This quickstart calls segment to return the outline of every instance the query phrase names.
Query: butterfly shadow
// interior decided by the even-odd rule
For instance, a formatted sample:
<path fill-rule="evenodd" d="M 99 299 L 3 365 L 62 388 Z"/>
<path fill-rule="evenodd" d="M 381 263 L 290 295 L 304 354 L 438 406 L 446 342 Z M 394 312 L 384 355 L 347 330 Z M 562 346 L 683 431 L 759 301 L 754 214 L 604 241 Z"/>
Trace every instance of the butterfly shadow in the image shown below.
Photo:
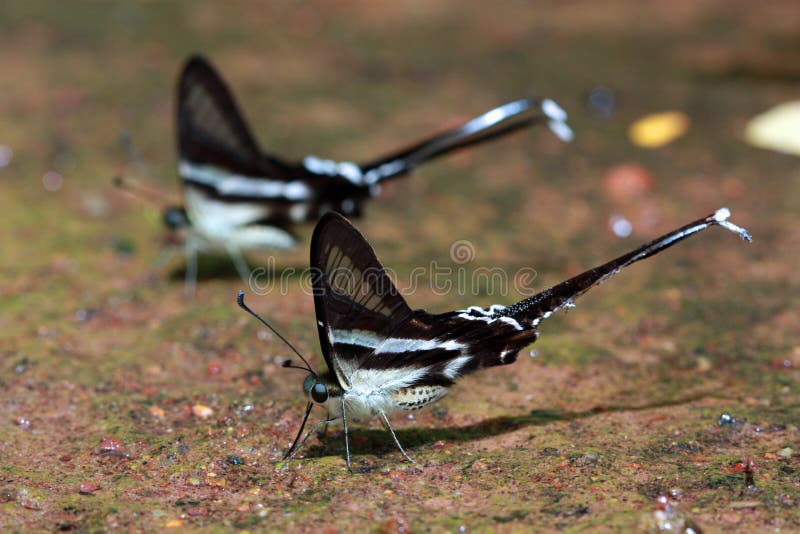
<path fill-rule="evenodd" d="M 280 265 L 268 268 L 245 259 L 248 269 L 259 285 L 272 287 L 282 281 L 299 280 L 308 267 L 297 265 Z M 216 279 L 241 279 L 235 265 L 227 255 L 221 254 L 204 254 L 198 257 L 197 281 Z M 168 276 L 171 281 L 185 281 L 187 270 L 185 266 L 181 265 L 170 270 Z"/>
<path fill-rule="evenodd" d="M 435 428 L 404 428 L 395 430 L 398 440 L 411 454 L 417 447 L 430 446 L 438 442 L 465 442 L 510 433 L 526 427 L 541 426 L 556 422 L 565 422 L 584 419 L 607 413 L 635 412 L 688 404 L 712 396 L 724 388 L 721 387 L 676 398 L 660 400 L 638 405 L 610 405 L 594 407 L 588 410 L 576 412 L 542 409 L 533 410 L 523 415 L 494 417 L 470 425 Z M 396 449 L 387 430 L 374 428 L 366 429 L 356 428 L 350 430 L 351 454 L 357 455 L 364 452 L 385 453 Z M 329 436 L 320 444 L 309 447 L 304 452 L 306 457 L 322 457 L 343 452 L 344 445 L 338 433 Z"/>

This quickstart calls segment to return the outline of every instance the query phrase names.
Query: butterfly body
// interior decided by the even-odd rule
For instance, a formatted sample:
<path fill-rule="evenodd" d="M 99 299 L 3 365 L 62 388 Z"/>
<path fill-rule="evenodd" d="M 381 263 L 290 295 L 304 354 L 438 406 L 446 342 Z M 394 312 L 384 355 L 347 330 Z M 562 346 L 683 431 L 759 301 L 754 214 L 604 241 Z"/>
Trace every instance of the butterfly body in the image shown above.
<path fill-rule="evenodd" d="M 241 254 L 245 251 L 292 248 L 298 241 L 291 230 L 294 225 L 315 221 L 331 210 L 355 218 L 362 214 L 364 201 L 378 195 L 383 182 L 409 173 L 423 162 L 451 151 L 503 135 L 534 124 L 546 123 L 557 136 L 568 141 L 572 136 L 563 110 L 550 100 L 523 99 L 500 106 L 456 128 L 380 158 L 363 163 L 341 162 L 309 156 L 298 162 L 290 162 L 260 149 L 226 84 L 205 59 L 196 55 L 187 61 L 178 80 L 176 117 L 179 159 L 178 172 L 183 186 L 186 218 L 181 232 L 186 234 L 187 288 L 193 291 L 197 251 L 225 251 L 230 255 L 245 281 L 249 278 L 249 271 Z"/>
<path fill-rule="evenodd" d="M 243 251 L 261 250 L 265 248 L 286 249 L 293 247 L 296 241 L 293 235 L 276 224 L 258 224 L 253 222 L 268 218 L 271 211 L 269 207 L 253 202 L 238 202 L 234 209 L 228 203 L 209 196 L 203 191 L 187 188 L 185 195 L 188 219 L 191 223 L 186 230 L 194 247 L 203 252 L 227 252 L 228 247 L 232 246 Z"/>
<path fill-rule="evenodd" d="M 514 363 L 519 351 L 535 340 L 538 334 L 535 330 L 524 330 L 503 318 L 480 320 L 487 317 L 476 310 L 472 309 L 433 315 L 421 310 L 414 311 L 412 318 L 392 333 L 390 337 L 381 338 L 364 331 L 329 331 L 327 335 L 335 347 L 336 353 L 332 358 L 335 374 L 342 384 L 345 412 L 353 414 L 353 419 L 369 419 L 404 411 L 415 411 L 441 400 L 460 377 L 486 367 Z M 340 400 L 336 402 L 324 404 L 331 418 L 341 417 Z"/>

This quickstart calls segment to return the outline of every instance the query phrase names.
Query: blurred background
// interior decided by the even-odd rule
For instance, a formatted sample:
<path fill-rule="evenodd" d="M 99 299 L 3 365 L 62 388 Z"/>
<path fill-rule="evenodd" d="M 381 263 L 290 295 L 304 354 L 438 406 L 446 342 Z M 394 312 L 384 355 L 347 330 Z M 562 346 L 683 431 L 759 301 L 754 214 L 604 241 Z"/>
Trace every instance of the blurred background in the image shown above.
<path fill-rule="evenodd" d="M 0 505 L 6 528 L 160 528 L 185 525 L 302 529 L 323 521 L 333 529 L 410 528 L 631 527 L 652 511 L 656 497 L 678 487 L 677 506 L 703 525 L 725 524 L 745 530 L 798 526 L 797 418 L 800 345 L 797 307 L 800 194 L 797 111 L 787 108 L 767 122 L 752 119 L 800 96 L 800 5 L 795 1 L 466 2 L 443 0 L 406 2 L 9 2 L 0 3 L 0 360 Z M 178 259 L 147 278 L 163 239 L 159 209 L 112 187 L 112 175 L 131 175 L 180 202 L 173 120 L 173 89 L 184 59 L 195 51 L 207 55 L 225 78 L 264 149 L 295 161 L 309 154 L 340 160 L 367 160 L 519 97 L 551 97 L 566 109 L 577 139 L 565 145 L 542 127 L 441 159 L 388 186 L 358 223 L 384 263 L 402 276 L 432 261 L 451 265 L 450 245 L 466 238 L 476 250 L 469 267 L 535 268 L 539 290 L 725 205 L 755 237 L 752 246 L 715 229 L 630 270 L 582 298 L 577 309 L 543 324 L 535 359 L 468 377 L 438 409 L 398 423 L 400 439 L 425 469 L 404 465 L 382 430 L 364 430 L 354 445 L 363 474 L 349 477 L 343 468 L 341 435 L 314 446 L 286 472 L 273 467 L 300 424 L 302 375 L 278 367 L 287 350 L 236 308 L 234 298 L 242 283 L 226 258 L 203 258 L 197 297 L 183 300 L 183 263 Z M 288 291 L 249 300 L 319 363 L 312 299 L 293 282 Z M 408 300 L 433 312 L 518 300 L 519 294 L 483 295 L 479 289 L 468 296 L 419 290 Z M 279 269 L 307 266 L 309 225 L 297 250 L 273 255 Z M 757 492 L 742 494 L 744 457 L 758 463 Z M 120 136 L 130 140 L 146 167 L 121 145 Z M 266 253 L 249 256 L 253 267 L 270 261 Z M 716 424 L 724 411 L 739 425 Z"/>

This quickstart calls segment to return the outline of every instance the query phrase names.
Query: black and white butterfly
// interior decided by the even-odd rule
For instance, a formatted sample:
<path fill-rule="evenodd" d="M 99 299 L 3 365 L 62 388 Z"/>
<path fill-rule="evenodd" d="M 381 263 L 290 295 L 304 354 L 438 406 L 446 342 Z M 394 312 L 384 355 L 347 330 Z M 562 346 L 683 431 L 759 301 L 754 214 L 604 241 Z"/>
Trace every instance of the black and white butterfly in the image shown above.
<path fill-rule="evenodd" d="M 731 212 L 725 207 L 710 215 L 685 225 L 617 258 L 585 272 L 510 306 L 493 305 L 486 309 L 475 306 L 438 315 L 411 309 L 390 279 L 365 238 L 341 214 L 325 214 L 316 226 L 311 243 L 311 266 L 318 331 L 327 370 L 318 374 L 305 362 L 309 375 L 302 386 L 309 399 L 302 425 L 285 459 L 291 459 L 315 430 L 330 423 L 343 423 L 347 460 L 350 467 L 348 421 L 380 419 L 390 432 L 398 448 L 409 461 L 389 422 L 388 416 L 393 413 L 419 409 L 440 400 L 461 376 L 486 368 L 514 363 L 520 350 L 537 339 L 539 323 L 559 309 L 572 306 L 577 297 L 629 265 L 658 253 L 712 225 L 719 225 L 751 242 L 749 232 L 728 221 Z M 327 409 L 327 416 L 317 422 L 301 441 L 303 429 L 315 403 Z M 239 305 L 255 316 L 243 303 L 244 292 L 239 293 Z"/>
<path fill-rule="evenodd" d="M 536 124 L 545 123 L 561 139 L 569 141 L 572 137 L 565 112 L 552 100 L 522 99 L 497 107 L 455 128 L 366 163 L 340 162 L 309 156 L 299 163 L 288 162 L 260 148 L 238 108 L 226 84 L 205 59 L 196 55 L 188 60 L 180 75 L 177 90 L 177 136 L 179 156 L 179 170 L 184 192 L 184 206 L 167 208 L 162 219 L 169 228 L 182 233 L 185 242 L 187 291 L 192 292 L 197 278 L 197 251 L 221 251 L 229 254 L 243 279 L 247 282 L 250 273 L 241 252 L 249 250 L 292 248 L 298 240 L 290 229 L 296 224 L 316 221 L 324 212 L 335 211 L 353 217 L 359 216 L 367 199 L 378 195 L 383 182 L 407 174 L 422 163 L 435 157 Z"/>

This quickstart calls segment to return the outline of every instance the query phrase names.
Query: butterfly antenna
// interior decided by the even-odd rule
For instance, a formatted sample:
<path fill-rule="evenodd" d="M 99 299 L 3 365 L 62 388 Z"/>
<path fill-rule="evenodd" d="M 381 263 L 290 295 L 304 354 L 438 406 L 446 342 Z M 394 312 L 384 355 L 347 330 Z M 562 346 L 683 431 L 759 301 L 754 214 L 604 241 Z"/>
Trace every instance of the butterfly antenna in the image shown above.
<path fill-rule="evenodd" d="M 285 368 L 292 368 L 301 370 L 305 371 L 309 371 L 309 369 L 305 367 L 299 366 L 294 364 L 291 360 L 288 359 L 283 362 L 282 362 L 281 366 Z"/>
<path fill-rule="evenodd" d="M 139 169 L 146 175 L 152 175 L 151 168 L 133 143 L 132 138 L 129 132 L 123 130 L 118 137 L 119 143 L 122 148 L 134 162 Z"/>
<path fill-rule="evenodd" d="M 245 291 L 240 290 L 237 296 L 237 302 L 239 306 L 262 323 L 274 333 L 281 340 L 304 362 L 307 367 L 304 369 L 304 368 L 292 365 L 287 365 L 284 363 L 283 367 L 293 367 L 297 368 L 308 371 L 315 376 L 317 376 L 307 361 L 291 343 L 285 338 L 273 327 L 260 316 L 252 310 L 245 304 L 244 299 Z"/>
<path fill-rule="evenodd" d="M 128 179 L 121 175 L 113 177 L 111 181 L 113 185 L 133 195 L 138 198 L 141 198 L 153 204 L 159 209 L 163 209 L 167 203 L 165 201 L 164 194 L 157 190 L 144 185 L 136 181 Z"/>

